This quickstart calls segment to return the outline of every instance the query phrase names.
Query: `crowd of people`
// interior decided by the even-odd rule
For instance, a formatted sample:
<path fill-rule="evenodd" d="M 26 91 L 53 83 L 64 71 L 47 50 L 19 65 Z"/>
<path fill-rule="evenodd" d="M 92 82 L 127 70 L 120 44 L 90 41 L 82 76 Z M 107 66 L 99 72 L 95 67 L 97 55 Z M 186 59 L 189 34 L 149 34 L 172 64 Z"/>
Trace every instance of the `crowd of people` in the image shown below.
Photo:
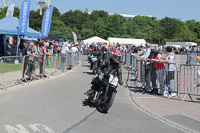
<path fill-rule="evenodd" d="M 132 46 L 130 49 L 127 47 L 126 53 L 131 53 L 132 57 L 136 60 L 141 61 L 143 61 L 143 64 L 142 64 L 145 69 L 145 90 L 150 90 L 150 93 L 155 94 L 159 94 L 164 96 L 165 97 L 172 97 L 176 96 L 176 92 L 175 92 L 173 87 L 172 86 L 172 81 L 174 80 L 175 72 L 176 68 L 175 67 L 176 59 L 174 54 L 172 51 L 172 47 L 166 47 L 166 56 L 163 56 L 162 51 L 158 49 L 151 48 L 151 44 L 150 43 L 146 43 L 144 48 L 143 46 L 138 47 Z M 159 86 L 158 88 L 157 81 L 159 82 Z"/>
<path fill-rule="evenodd" d="M 123 46 L 114 43 L 110 45 L 100 43 L 88 45 L 76 43 L 60 42 L 53 41 L 53 42 L 46 41 L 40 42 L 36 42 L 30 41 L 27 45 L 23 50 L 23 56 L 29 55 L 28 62 L 28 69 L 26 70 L 26 74 L 30 80 L 37 79 L 35 71 L 39 64 L 40 67 L 40 73 L 41 75 L 42 68 L 41 57 L 46 55 L 47 59 L 46 64 L 48 67 L 48 62 L 54 61 L 56 59 L 61 61 L 61 70 L 64 70 L 66 68 L 64 66 L 66 62 L 66 54 L 76 53 L 80 51 L 81 53 L 86 54 L 91 54 L 99 58 L 97 70 L 99 74 L 101 72 L 106 68 L 107 60 L 112 58 L 111 56 L 114 51 L 121 52 L 116 54 L 120 54 L 120 62 L 126 62 L 125 54 L 130 53 L 134 58 L 138 60 L 145 61 L 144 66 L 145 64 L 145 90 L 151 90 L 151 93 L 160 94 L 166 97 L 172 97 L 177 96 L 172 86 L 172 80 L 174 80 L 175 64 L 176 60 L 171 47 L 166 47 L 166 55 L 164 58 L 161 51 L 162 50 L 158 49 L 151 48 L 151 44 L 147 43 L 146 42 L 145 47 L 142 45 L 137 47 L 133 45 L 134 46 Z M 159 88 L 158 90 L 157 80 L 159 83 Z M 121 82 L 123 82 L 121 76 L 120 77 Z M 91 62 L 91 69 L 93 64 L 92 62 Z M 71 64 L 70 68 L 74 66 Z"/>
<path fill-rule="evenodd" d="M 64 71 L 65 67 L 67 54 L 68 54 L 72 57 L 71 55 L 80 51 L 81 45 L 78 43 L 74 43 L 51 41 L 28 41 L 22 51 L 22 55 L 25 56 L 25 63 L 26 61 L 24 72 L 25 72 L 24 75 L 26 74 L 28 76 L 27 80 L 39 79 L 36 76 L 36 69 L 39 65 L 39 71 L 40 69 L 39 75 L 43 74 L 42 76 L 46 77 L 46 75 L 43 68 L 45 67 L 49 67 L 50 68 L 55 66 L 51 66 L 53 61 L 54 63 L 55 61 L 59 62 L 60 60 L 61 64 L 61 70 Z M 68 68 L 68 69 L 72 69 L 70 68 L 74 67 L 74 63 L 72 59 L 71 61 Z M 46 56 L 46 58 L 44 61 L 44 56 Z"/>

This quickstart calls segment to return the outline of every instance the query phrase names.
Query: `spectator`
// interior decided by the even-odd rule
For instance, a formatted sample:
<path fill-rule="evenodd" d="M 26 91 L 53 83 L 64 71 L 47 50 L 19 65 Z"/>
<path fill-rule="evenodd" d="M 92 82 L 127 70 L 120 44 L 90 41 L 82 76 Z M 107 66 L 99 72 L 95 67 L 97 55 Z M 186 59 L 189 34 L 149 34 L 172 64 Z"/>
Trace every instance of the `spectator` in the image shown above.
<path fill-rule="evenodd" d="M 79 43 L 75 44 L 75 47 L 77 52 L 80 51 L 81 51 L 81 48 L 79 44 L 77 44 Z M 78 50 L 79 51 L 77 51 L 77 50 Z"/>
<path fill-rule="evenodd" d="M 146 83 L 145 90 L 151 89 L 150 84 L 150 62 L 145 62 L 145 81 Z M 143 56 L 140 57 L 141 60 L 147 61 L 150 55 L 151 51 L 150 46 L 151 48 L 151 44 L 149 43 L 147 43 L 146 46 L 146 51 Z"/>
<path fill-rule="evenodd" d="M 143 48 L 139 47 L 137 51 L 138 51 L 137 58 L 138 58 L 143 55 L 142 51 L 143 53 Z"/>
<path fill-rule="evenodd" d="M 165 65 L 162 63 L 161 62 L 163 59 L 163 57 L 161 53 L 160 53 L 155 49 L 154 48 L 152 55 L 153 53 L 154 58 L 150 60 L 154 62 L 154 66 L 156 70 L 156 72 L 157 78 L 160 84 L 160 94 L 164 96 L 166 96 L 165 92 L 164 94 L 165 89 L 164 91 L 165 86 L 164 81 L 165 81 L 166 73 Z"/>
<path fill-rule="evenodd" d="M 67 47 L 67 43 L 64 43 L 62 47 L 61 56 L 61 70 L 64 71 L 64 68 L 66 64 L 66 59 L 68 51 L 69 53 L 69 48 Z"/>
<path fill-rule="evenodd" d="M 41 55 L 48 55 L 48 52 L 46 51 L 48 51 L 44 43 L 41 43 Z"/>
<path fill-rule="evenodd" d="M 166 93 L 165 97 L 166 96 L 172 97 L 176 96 L 176 92 L 175 94 L 173 87 L 172 89 L 172 85 L 171 81 L 174 79 L 175 69 L 175 64 L 172 63 L 175 63 L 175 58 L 173 52 L 172 54 L 172 49 L 171 47 L 167 47 L 166 50 L 167 55 L 165 57 L 163 61 L 163 62 L 167 63 L 171 63 L 172 64 L 167 64 L 166 67 L 166 78 L 165 82 L 167 87 L 168 87 L 168 92 L 170 93 Z"/>
<path fill-rule="evenodd" d="M 38 81 L 38 78 L 34 76 L 36 76 L 36 70 L 39 64 L 39 60 L 40 50 L 40 46 L 39 42 L 36 42 L 36 44 L 33 48 L 32 50 L 33 52 L 34 53 L 38 56 L 34 58 L 34 62 L 33 71 L 33 79 L 37 79 Z"/>
<path fill-rule="evenodd" d="M 57 42 L 54 41 L 53 44 L 53 55 L 56 55 L 57 54 L 58 46 Z"/>
<path fill-rule="evenodd" d="M 151 62 L 150 65 L 150 74 L 152 85 L 153 91 L 152 89 L 151 94 L 158 94 L 158 91 L 156 81 L 157 79 L 156 70 L 154 66 L 154 62 Z M 152 49 L 149 57 L 150 60 L 153 59 L 153 53 L 154 53 L 158 52 L 156 50 L 158 49 Z"/>
<path fill-rule="evenodd" d="M 75 59 L 77 55 L 78 50 L 76 46 L 77 45 L 73 45 L 72 43 L 72 47 L 70 51 L 72 52 L 72 58 L 71 67 L 74 67 Z"/>
<path fill-rule="evenodd" d="M 62 43 L 60 42 L 59 41 L 57 50 L 58 58 L 58 62 L 60 59 L 62 47 Z"/>
<path fill-rule="evenodd" d="M 71 52 L 73 53 L 77 53 L 79 51 L 77 47 L 75 47 L 77 46 L 72 44 Z"/>
<path fill-rule="evenodd" d="M 47 39 L 45 42 L 45 47 L 49 47 L 49 41 Z"/>
<path fill-rule="evenodd" d="M 55 61 L 55 57 L 56 55 L 57 54 L 53 55 L 53 48 L 54 50 L 53 43 L 51 42 L 49 42 L 49 47 L 47 47 L 48 49 L 48 55 L 49 53 L 48 60 L 49 58 L 51 62 Z"/>
<path fill-rule="evenodd" d="M 39 54 L 39 59 L 38 57 L 40 70 L 39 72 L 40 76 L 41 76 L 41 75 L 43 72 L 42 73 L 43 69 L 43 65 L 44 55 L 41 55 L 41 51 L 43 46 L 44 46 L 44 42 L 40 42 L 39 45 L 39 50 L 38 48 Z"/>
<path fill-rule="evenodd" d="M 46 63 L 49 53 L 48 54 L 48 49 L 46 47 L 44 43 L 40 44 L 42 45 L 41 48 L 41 54 L 43 57 L 43 62 L 40 62 L 40 68 L 41 68 L 45 67 L 44 68 L 46 67 Z M 42 73 L 40 73 L 41 75 L 43 73 L 45 75 L 42 76 L 46 77 L 46 76 L 44 73 L 46 72 L 42 71 L 44 72 L 41 71 Z M 47 58 L 44 57 L 47 56 Z M 43 63 L 44 61 L 45 63 Z M 44 65 L 45 66 L 43 66 L 43 65 Z"/>
<path fill-rule="evenodd" d="M 26 75 L 27 75 L 29 80 L 32 80 L 32 78 L 33 80 L 32 75 L 34 64 L 34 57 L 38 57 L 37 56 L 36 54 L 32 52 L 32 50 L 34 46 L 34 42 L 30 42 L 28 46 L 27 46 L 23 49 L 22 54 L 24 56 L 29 56 L 28 61 L 28 70 L 26 71 Z"/>

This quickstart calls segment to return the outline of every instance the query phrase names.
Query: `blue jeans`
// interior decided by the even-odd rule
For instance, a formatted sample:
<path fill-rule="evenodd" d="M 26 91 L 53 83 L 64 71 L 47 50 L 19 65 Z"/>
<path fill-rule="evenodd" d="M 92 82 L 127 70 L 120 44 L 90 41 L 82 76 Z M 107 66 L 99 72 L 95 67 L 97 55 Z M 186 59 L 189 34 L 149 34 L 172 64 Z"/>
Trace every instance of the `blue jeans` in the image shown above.
<path fill-rule="evenodd" d="M 168 88 L 169 93 L 173 93 L 174 91 L 173 87 L 172 89 L 172 84 L 171 80 L 168 80 L 168 71 L 166 71 L 166 78 L 165 83 Z"/>
<path fill-rule="evenodd" d="M 156 69 L 155 71 L 154 63 L 151 63 L 150 66 L 150 73 L 151 77 L 152 85 L 153 88 L 157 88 L 156 79 L 157 81 Z"/>
<path fill-rule="evenodd" d="M 61 53 L 58 53 L 58 62 L 60 59 Z"/>

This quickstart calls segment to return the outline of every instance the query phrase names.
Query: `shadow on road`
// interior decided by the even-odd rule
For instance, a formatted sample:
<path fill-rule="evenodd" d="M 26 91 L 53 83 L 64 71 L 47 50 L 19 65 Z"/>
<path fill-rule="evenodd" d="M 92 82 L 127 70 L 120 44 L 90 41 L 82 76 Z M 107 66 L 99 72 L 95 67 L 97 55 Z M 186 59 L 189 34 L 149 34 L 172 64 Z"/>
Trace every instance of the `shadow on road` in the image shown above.
<path fill-rule="evenodd" d="M 89 103 L 88 99 L 86 99 L 82 102 L 83 104 L 83 106 L 89 106 L 91 108 L 96 108 L 94 104 L 90 103 Z"/>
<path fill-rule="evenodd" d="M 90 65 L 81 65 L 84 67 L 90 67 Z"/>
<path fill-rule="evenodd" d="M 94 75 L 93 72 L 83 72 L 84 74 L 93 75 Z"/>

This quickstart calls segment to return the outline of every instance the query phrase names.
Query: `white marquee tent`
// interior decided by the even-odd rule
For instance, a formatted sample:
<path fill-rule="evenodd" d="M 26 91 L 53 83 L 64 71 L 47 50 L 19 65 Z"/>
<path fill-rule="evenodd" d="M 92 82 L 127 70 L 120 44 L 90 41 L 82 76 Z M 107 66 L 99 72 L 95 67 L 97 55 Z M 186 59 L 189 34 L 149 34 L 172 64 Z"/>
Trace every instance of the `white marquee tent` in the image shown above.
<path fill-rule="evenodd" d="M 99 37 L 96 36 L 85 40 L 83 40 L 83 43 L 86 44 L 99 43 L 107 43 L 109 42 Z"/>
<path fill-rule="evenodd" d="M 138 39 L 124 38 L 115 38 L 109 37 L 108 40 L 109 45 L 110 43 L 114 44 L 113 43 L 117 44 L 116 43 L 127 45 L 131 45 L 140 46 L 142 44 L 144 47 L 146 43 L 147 42 L 143 39 Z"/>

